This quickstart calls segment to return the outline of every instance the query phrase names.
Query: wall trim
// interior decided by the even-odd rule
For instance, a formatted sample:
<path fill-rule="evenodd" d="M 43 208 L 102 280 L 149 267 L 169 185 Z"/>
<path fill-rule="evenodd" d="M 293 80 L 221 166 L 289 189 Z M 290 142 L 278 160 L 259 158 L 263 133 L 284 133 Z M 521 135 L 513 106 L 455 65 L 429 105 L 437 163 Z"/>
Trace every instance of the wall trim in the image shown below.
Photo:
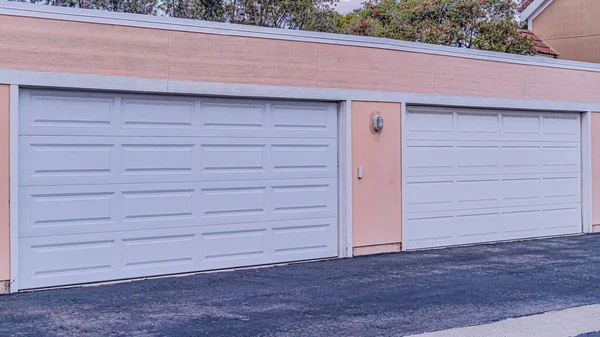
<path fill-rule="evenodd" d="M 352 228 L 352 140 L 351 122 L 352 116 L 351 101 L 346 100 L 339 104 L 339 127 L 338 140 L 339 146 L 338 167 L 339 177 L 339 193 L 338 195 L 339 211 L 340 251 L 339 257 L 353 257 Z"/>
<path fill-rule="evenodd" d="M 342 258 L 348 257 L 352 257 L 352 242 L 347 239 L 352 237 L 352 229 L 351 225 L 352 213 L 351 194 L 352 196 L 352 182 L 347 175 L 349 162 L 351 166 L 351 134 L 348 126 L 350 122 L 349 113 L 350 110 L 348 101 L 343 101 L 338 103 L 338 154 L 337 158 L 338 188 L 338 256 Z M 348 202 L 348 196 L 350 196 L 350 202 Z"/>
<path fill-rule="evenodd" d="M 529 24 L 528 30 L 532 30 L 531 22 L 553 2 L 553 0 L 536 0 L 528 6 L 524 11 L 520 13 L 520 17 L 521 21 L 527 20 Z"/>
<path fill-rule="evenodd" d="M 405 239 L 404 229 L 404 225 L 406 222 L 406 214 L 407 198 L 405 198 L 405 191 L 407 191 L 406 182 L 407 163 L 406 156 L 406 134 L 407 107 L 407 103 L 402 101 L 401 108 L 401 166 L 401 229 L 401 233 L 402 243 Z M 404 245 L 401 246 L 402 251 L 407 251 Z"/>
<path fill-rule="evenodd" d="M 153 16 L 95 10 L 31 4 L 4 0 L 0 0 L 0 15 L 37 18 L 136 27 L 235 36 L 332 44 L 364 47 L 431 54 L 501 62 L 569 69 L 573 69 L 596 72 L 600 72 L 600 64 L 547 58 L 539 58 L 528 56 L 436 45 L 370 37 L 268 28 L 252 26 L 184 19 L 179 19 L 160 16 Z"/>
<path fill-rule="evenodd" d="M 371 255 L 386 254 L 397 253 L 402 251 L 402 245 L 399 241 L 398 243 L 393 243 L 376 245 L 364 246 L 355 247 L 353 251 L 355 256 L 364 256 Z"/>
<path fill-rule="evenodd" d="M 10 180 L 10 195 L 9 199 L 10 203 L 10 281 L 9 285 L 11 294 L 19 291 L 18 278 L 18 235 L 19 213 L 19 190 L 18 186 L 19 176 L 18 177 L 19 170 L 18 166 L 19 160 L 18 152 L 19 116 L 19 87 L 14 84 L 10 86 L 10 110 L 9 114 L 10 122 L 10 126 L 9 130 L 10 134 Z"/>
<path fill-rule="evenodd" d="M 582 189 L 581 193 L 582 197 L 582 229 L 583 233 L 593 233 L 593 190 L 592 181 L 593 177 L 592 158 L 592 112 L 587 112 L 582 113 L 581 124 L 581 164 L 582 176 L 581 181 L 582 185 Z"/>
<path fill-rule="evenodd" d="M 586 111 L 600 111 L 600 103 L 590 103 L 486 97 L 476 96 L 460 96 L 378 91 L 326 88 L 278 86 L 247 84 L 204 82 L 113 76 L 47 72 L 39 72 L 16 70 L 0 69 L 0 82 L 24 87 L 87 90 L 118 91 L 126 92 L 221 96 L 225 97 L 238 96 L 261 98 L 282 99 L 317 100 L 335 102 L 350 100 L 378 102 L 405 102 L 411 104 L 446 106 L 458 106 L 484 108 L 494 108 L 549 111 L 577 112 Z"/>

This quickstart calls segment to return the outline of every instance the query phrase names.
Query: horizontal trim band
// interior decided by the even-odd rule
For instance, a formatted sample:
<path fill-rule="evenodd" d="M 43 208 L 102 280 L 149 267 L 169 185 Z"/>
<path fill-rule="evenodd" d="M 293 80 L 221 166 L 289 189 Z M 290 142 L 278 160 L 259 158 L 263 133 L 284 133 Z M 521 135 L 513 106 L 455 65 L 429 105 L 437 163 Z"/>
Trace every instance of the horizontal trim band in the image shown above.
<path fill-rule="evenodd" d="M 590 103 L 501 98 L 474 96 L 458 96 L 395 92 L 324 88 L 276 86 L 173 80 L 100 75 L 42 72 L 0 69 L 0 83 L 30 87 L 66 89 L 114 91 L 145 93 L 195 95 L 234 97 L 311 100 L 315 100 L 336 102 L 349 100 L 356 101 L 400 102 L 408 104 L 514 109 L 550 111 L 572 111 L 576 112 L 593 111 L 600 111 L 600 104 Z"/>

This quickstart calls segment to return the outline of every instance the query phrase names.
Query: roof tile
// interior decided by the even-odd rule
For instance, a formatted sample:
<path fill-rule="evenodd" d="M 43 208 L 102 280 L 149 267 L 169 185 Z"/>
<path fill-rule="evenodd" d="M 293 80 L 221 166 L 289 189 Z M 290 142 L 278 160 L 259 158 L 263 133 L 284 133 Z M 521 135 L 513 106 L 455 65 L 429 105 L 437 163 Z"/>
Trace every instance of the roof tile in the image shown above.
<path fill-rule="evenodd" d="M 534 0 L 524 0 L 517 10 L 520 13 L 524 11 L 528 6 L 532 4 Z"/>
<path fill-rule="evenodd" d="M 523 29 L 518 29 L 517 31 L 522 34 L 530 36 L 534 41 L 535 43 L 534 47 L 537 53 L 542 54 L 558 57 L 559 53 L 547 44 L 538 36 L 529 30 Z"/>

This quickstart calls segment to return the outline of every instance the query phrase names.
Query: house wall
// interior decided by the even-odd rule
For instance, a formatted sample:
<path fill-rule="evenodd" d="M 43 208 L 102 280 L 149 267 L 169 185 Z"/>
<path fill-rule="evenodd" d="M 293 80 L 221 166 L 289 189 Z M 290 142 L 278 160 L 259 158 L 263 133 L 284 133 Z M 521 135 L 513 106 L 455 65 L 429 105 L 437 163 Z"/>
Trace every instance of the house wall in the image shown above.
<path fill-rule="evenodd" d="M 572 60 L 592 62 L 600 62 L 600 20 L 598 20 L 598 13 L 600 13 L 600 1 L 594 0 L 554 0 L 551 4 L 532 21 L 532 31 L 560 53 L 559 58 Z"/>
<path fill-rule="evenodd" d="M 10 189 L 9 178 L 9 98 L 10 94 L 9 85 L 0 84 L 0 293 L 2 293 L 4 288 L 4 283 L 10 279 L 9 271 L 10 269 L 10 248 L 9 215 L 9 191 Z"/>
<path fill-rule="evenodd" d="M 222 35 L 37 18 L 0 15 L 0 69 L 122 76 L 145 78 L 317 88 L 333 88 L 426 94 L 432 97 L 443 95 L 514 99 L 594 103 L 599 103 L 600 72 L 596 72 L 464 58 L 413 52 L 322 43 Z M 356 254 L 400 250 L 401 238 L 400 103 L 354 102 L 352 119 L 353 169 L 359 166 L 365 167 L 365 180 L 353 180 L 353 238 Z M 0 197 L 0 224 L 8 224 L 8 131 L 4 131 L 0 143 L 0 187 L 6 185 Z M 380 135 L 372 134 L 368 126 L 373 111 L 379 111 L 386 119 L 386 126 Z M 1 236 L 0 251 L 7 252 L 7 235 Z M 8 265 L 0 261 L 0 276 L 8 276 Z M 379 165 L 374 161 L 386 158 L 385 165 Z M 0 118 L 8 118 L 6 107 Z M 0 127 L 9 128 L 7 123 L 0 123 Z"/>
<path fill-rule="evenodd" d="M 402 183 L 401 160 L 401 103 L 353 102 L 352 107 L 352 164 L 354 175 L 352 183 L 353 193 L 353 255 L 357 255 L 401 251 L 401 187 Z M 373 117 L 376 113 L 384 117 L 384 129 L 377 133 L 373 128 Z M 358 179 L 358 167 L 362 167 L 364 175 L 363 179 Z"/>

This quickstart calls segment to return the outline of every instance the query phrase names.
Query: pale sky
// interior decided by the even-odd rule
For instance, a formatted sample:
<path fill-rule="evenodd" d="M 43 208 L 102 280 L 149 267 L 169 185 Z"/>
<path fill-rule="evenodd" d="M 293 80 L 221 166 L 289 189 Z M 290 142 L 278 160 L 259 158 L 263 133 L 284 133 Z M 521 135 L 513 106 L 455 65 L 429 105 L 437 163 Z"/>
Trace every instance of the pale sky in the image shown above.
<path fill-rule="evenodd" d="M 361 3 L 365 0 L 340 0 L 340 1 L 336 8 L 338 12 L 342 13 L 346 13 L 361 6 Z"/>

